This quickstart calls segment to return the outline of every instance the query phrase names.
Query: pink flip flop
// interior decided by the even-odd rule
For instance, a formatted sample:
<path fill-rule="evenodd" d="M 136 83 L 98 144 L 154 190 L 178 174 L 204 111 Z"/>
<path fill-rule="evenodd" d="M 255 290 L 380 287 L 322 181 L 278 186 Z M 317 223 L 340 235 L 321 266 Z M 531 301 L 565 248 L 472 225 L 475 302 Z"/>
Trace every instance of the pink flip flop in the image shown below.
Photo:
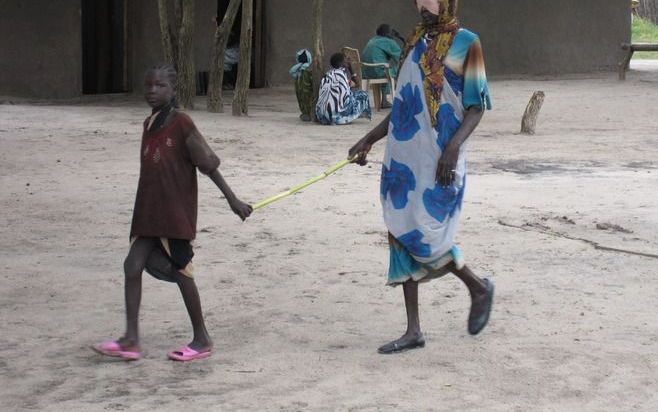
<path fill-rule="evenodd" d="M 114 341 L 108 341 L 92 346 L 92 349 L 98 353 L 107 356 L 113 357 L 117 357 L 128 361 L 137 360 L 141 357 L 141 353 L 137 351 L 128 351 L 124 350 L 118 342 Z"/>
<path fill-rule="evenodd" d="M 172 360 L 181 361 L 189 361 L 193 360 L 206 358 L 212 355 L 210 350 L 201 352 L 196 351 L 188 346 L 184 346 L 167 354 L 168 358 Z"/>

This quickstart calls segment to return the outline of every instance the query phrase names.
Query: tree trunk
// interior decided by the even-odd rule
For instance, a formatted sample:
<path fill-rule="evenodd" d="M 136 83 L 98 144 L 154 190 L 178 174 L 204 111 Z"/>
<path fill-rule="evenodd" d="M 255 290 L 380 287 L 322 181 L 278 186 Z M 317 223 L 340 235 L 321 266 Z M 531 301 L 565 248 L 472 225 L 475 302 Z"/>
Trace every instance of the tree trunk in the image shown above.
<path fill-rule="evenodd" d="M 194 109 L 194 99 L 196 92 L 196 74 L 194 54 L 194 28 L 195 0 L 179 0 L 180 14 L 177 53 L 178 90 L 177 91 L 179 103 L 185 108 L 190 109 Z"/>
<path fill-rule="evenodd" d="M 168 6 L 169 0 L 158 0 L 158 10 L 161 33 L 161 37 L 165 61 L 173 65 L 178 73 L 178 83 L 176 89 L 178 101 L 186 109 L 194 109 L 194 98 L 196 90 L 196 82 L 193 42 L 194 38 L 194 0 L 174 0 L 174 28 L 170 23 Z"/>
<path fill-rule="evenodd" d="M 521 133 L 526 134 L 535 135 L 536 121 L 544 101 L 545 95 L 543 91 L 538 91 L 534 93 L 529 102 L 522 119 L 522 124 Z"/>
<path fill-rule="evenodd" d="M 174 43 L 173 37 L 174 37 L 168 16 L 167 0 L 158 0 L 158 5 L 159 21 L 161 33 L 161 38 L 165 62 L 172 64 L 175 64 L 174 51 Z"/>
<path fill-rule="evenodd" d="M 655 24 L 658 24 L 658 0 L 639 0 L 639 5 L 637 9 L 637 12 L 640 17 L 647 19 Z"/>
<path fill-rule="evenodd" d="M 231 0 L 226 13 L 221 23 L 216 30 L 215 34 L 213 47 L 211 53 L 209 83 L 208 91 L 207 110 L 214 113 L 224 112 L 222 87 L 224 75 L 224 67 L 225 53 L 230 32 L 241 4 L 243 0 Z"/>
<path fill-rule="evenodd" d="M 315 109 L 319 94 L 320 83 L 324 74 L 323 69 L 324 53 L 322 21 L 323 0 L 313 0 L 313 61 L 312 65 L 313 83 L 313 94 L 312 117 L 313 121 L 317 122 L 316 112 Z"/>
<path fill-rule="evenodd" d="M 248 115 L 248 94 L 251 71 L 251 62 L 253 14 L 253 0 L 242 0 L 242 22 L 240 40 L 240 56 L 238 64 L 238 71 L 232 107 L 232 112 L 234 116 Z"/>

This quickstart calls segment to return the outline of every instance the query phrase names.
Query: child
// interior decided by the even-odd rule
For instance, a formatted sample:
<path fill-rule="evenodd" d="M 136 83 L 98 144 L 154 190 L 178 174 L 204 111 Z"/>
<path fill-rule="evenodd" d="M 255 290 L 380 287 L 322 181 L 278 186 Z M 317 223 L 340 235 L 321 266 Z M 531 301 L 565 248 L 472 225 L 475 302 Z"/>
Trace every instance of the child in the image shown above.
<path fill-rule="evenodd" d="M 209 176 L 225 196 L 233 212 L 244 221 L 252 213 L 252 207 L 237 198 L 218 170 L 220 161 L 207 144 L 189 116 L 176 110 L 175 88 L 176 84 L 176 71 L 171 65 L 164 65 L 150 69 L 145 75 L 145 99 L 153 109 L 152 115 L 145 120 L 140 155 L 141 167 L 130 236 L 131 242 L 130 250 L 124 264 L 127 325 L 125 335 L 116 341 L 109 341 L 93 346 L 94 350 L 104 355 L 130 360 L 139 359 L 141 352 L 138 333 L 138 317 L 142 285 L 142 273 L 144 269 L 156 278 L 178 284 L 193 327 L 193 341 L 189 344 L 167 354 L 170 359 L 182 361 L 205 358 L 211 355 L 212 343 L 204 323 L 198 291 L 192 276 L 191 260 L 194 254 L 191 243 L 196 234 L 197 202 L 197 184 L 196 169 Z"/>

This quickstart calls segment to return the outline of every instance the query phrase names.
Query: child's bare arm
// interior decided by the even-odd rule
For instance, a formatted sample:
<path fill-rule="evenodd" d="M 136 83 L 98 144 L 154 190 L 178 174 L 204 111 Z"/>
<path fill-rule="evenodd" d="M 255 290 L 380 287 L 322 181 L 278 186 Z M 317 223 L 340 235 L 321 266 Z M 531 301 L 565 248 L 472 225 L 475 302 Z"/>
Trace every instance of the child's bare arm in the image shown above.
<path fill-rule="evenodd" d="M 218 169 L 220 161 L 201 134 L 195 129 L 193 129 L 187 139 L 186 143 L 191 160 L 200 171 L 205 174 L 211 179 L 224 195 L 232 210 L 236 214 L 244 221 L 252 212 L 251 206 L 239 200 L 221 174 Z"/>
<path fill-rule="evenodd" d="M 216 169 L 207 175 L 216 185 L 224 195 L 232 210 L 236 214 L 244 221 L 248 217 L 249 217 L 253 210 L 251 206 L 237 198 L 230 187 L 221 174 L 218 169 Z"/>

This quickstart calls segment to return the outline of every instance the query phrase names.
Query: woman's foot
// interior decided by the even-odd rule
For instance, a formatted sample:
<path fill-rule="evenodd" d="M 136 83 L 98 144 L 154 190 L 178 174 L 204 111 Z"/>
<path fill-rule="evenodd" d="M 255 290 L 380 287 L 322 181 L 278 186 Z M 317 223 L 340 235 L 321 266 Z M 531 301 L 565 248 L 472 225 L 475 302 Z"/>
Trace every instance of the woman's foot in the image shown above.
<path fill-rule="evenodd" d="M 472 302 L 468 322 L 468 332 L 472 335 L 476 335 L 484 329 L 489 319 L 493 301 L 494 287 L 493 283 L 486 278 L 483 280 L 485 284 L 485 289 L 479 293 L 471 295 Z"/>
<path fill-rule="evenodd" d="M 423 348 L 425 345 L 425 341 L 424 336 L 420 333 L 405 333 L 402 337 L 398 339 L 388 343 L 378 348 L 378 353 L 383 354 L 391 354 L 398 353 L 413 349 L 419 348 Z"/>

